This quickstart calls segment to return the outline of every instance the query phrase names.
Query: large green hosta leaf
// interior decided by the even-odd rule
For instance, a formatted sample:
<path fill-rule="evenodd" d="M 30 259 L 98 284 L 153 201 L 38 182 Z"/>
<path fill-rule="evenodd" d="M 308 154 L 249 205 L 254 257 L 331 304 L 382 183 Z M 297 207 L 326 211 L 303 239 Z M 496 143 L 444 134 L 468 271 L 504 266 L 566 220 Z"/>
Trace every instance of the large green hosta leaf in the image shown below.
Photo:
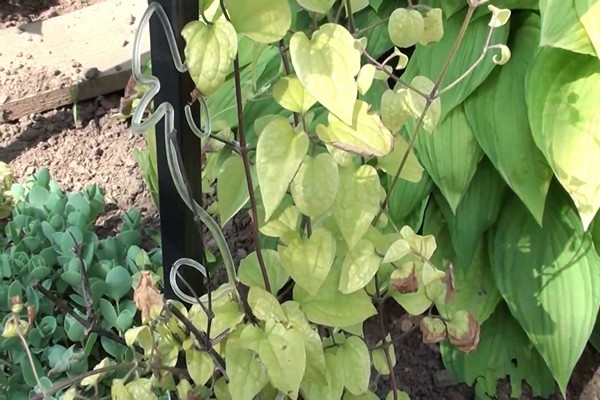
<path fill-rule="evenodd" d="M 521 202 L 515 196 L 510 199 L 501 213 L 490 243 L 491 262 L 495 280 L 514 317 L 518 320 L 533 344 L 545 360 L 564 394 L 574 367 L 589 338 L 597 316 L 600 303 L 600 258 L 595 251 L 590 235 L 585 233 L 571 200 L 556 183 L 550 189 L 543 221 L 543 228 L 534 220 Z"/>
<path fill-rule="evenodd" d="M 433 194 L 448 224 L 450 234 L 456 255 L 456 261 L 463 265 L 470 265 L 477 247 L 482 238 L 484 232 L 496 221 L 506 194 L 506 186 L 488 159 L 484 159 L 480 164 L 474 177 L 462 200 L 454 214 L 444 198 L 437 191 Z"/>
<path fill-rule="evenodd" d="M 547 193 L 552 176 L 552 172 L 534 141 L 530 129 L 525 98 L 525 76 L 535 54 L 534 50 L 539 40 L 539 16 L 533 13 L 520 20 L 522 24 L 513 34 L 509 42 L 512 54 L 510 62 L 500 68 L 495 69 L 489 77 L 464 103 L 467 118 L 475 136 L 484 151 L 506 182 L 525 204 L 539 223 L 541 223 Z"/>
<path fill-rule="evenodd" d="M 579 18 L 575 4 L 583 2 L 580 0 L 540 0 L 540 11 L 542 18 L 542 23 L 540 45 L 553 47 L 590 55 L 596 55 L 596 52 L 584 27 Z M 597 17 L 594 23 L 597 28 L 598 22 Z M 579 5 L 583 9 L 583 5 Z"/>
<path fill-rule="evenodd" d="M 453 211 L 457 210 L 458 205 L 466 191 L 477 169 L 477 165 L 483 156 L 483 152 L 478 144 L 465 116 L 464 108 L 462 105 L 453 109 L 451 113 L 436 127 L 433 133 L 421 132 L 418 137 L 415 146 L 419 159 L 450 205 Z"/>
<path fill-rule="evenodd" d="M 437 79 L 457 37 L 466 14 L 466 9 L 455 14 L 444 23 L 444 35 L 440 41 L 426 46 L 418 45 L 408 64 L 403 80 L 409 83 L 416 75 L 422 75 L 434 81 Z M 454 81 L 473 65 L 481 55 L 489 31 L 488 18 L 480 18 L 470 23 L 463 40 L 441 84 L 441 90 Z M 497 54 L 493 51 L 489 51 L 485 56 L 482 62 L 459 84 L 441 96 L 442 111 L 441 120 L 455 107 L 470 95 L 487 77 L 496 65 L 491 59 Z M 508 36 L 510 22 L 503 26 L 495 29 L 490 44 L 505 44 Z"/>
<path fill-rule="evenodd" d="M 403 180 L 398 180 L 394 188 L 392 188 L 388 205 L 388 211 L 390 219 L 397 224 L 401 223 L 406 218 L 416 209 L 431 192 L 434 188 L 434 184 L 430 176 L 424 170 L 421 180 L 416 183 Z M 392 181 L 390 176 L 389 181 Z"/>
<path fill-rule="evenodd" d="M 527 101 L 530 123 L 535 142 L 545 156 L 558 179 L 573 199 L 586 230 L 600 207 L 600 133 L 600 59 L 557 49 L 547 48 L 541 50 L 536 56 L 530 70 L 527 81 Z"/>
<path fill-rule="evenodd" d="M 531 388 L 533 395 L 546 397 L 554 392 L 555 386 L 552 375 L 518 323 L 511 315 L 505 304 L 501 303 L 487 321 L 481 326 L 480 341 L 476 350 L 468 354 L 463 353 L 444 342 L 441 346 L 442 358 L 447 369 L 451 371 L 455 378 L 470 385 L 476 383 L 476 398 L 481 399 L 496 395 L 497 381 L 509 376 L 512 389 L 511 398 L 520 398 L 522 381 L 525 380 Z"/>

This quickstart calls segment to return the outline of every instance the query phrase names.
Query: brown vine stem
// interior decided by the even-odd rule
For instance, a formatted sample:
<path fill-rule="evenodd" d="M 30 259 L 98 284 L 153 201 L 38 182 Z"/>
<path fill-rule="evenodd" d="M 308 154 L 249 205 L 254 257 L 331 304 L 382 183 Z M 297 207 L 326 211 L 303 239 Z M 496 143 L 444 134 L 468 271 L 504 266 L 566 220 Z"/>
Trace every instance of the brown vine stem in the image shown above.
<path fill-rule="evenodd" d="M 241 75 L 239 61 L 239 55 L 236 54 L 234 61 L 234 71 L 235 93 L 237 110 L 238 130 L 237 130 L 240 147 L 240 151 L 244 167 L 246 181 L 249 194 L 249 198 L 252 217 L 251 224 L 253 240 L 261 273 L 265 286 L 266 291 L 271 292 L 271 288 L 263 256 L 259 241 L 258 216 L 256 199 L 254 193 L 252 180 L 250 163 L 248 157 L 249 151 L 245 135 L 245 128 L 243 118 L 242 91 L 241 88 Z M 230 22 L 230 19 L 223 0 L 220 0 L 220 5 L 225 18 Z"/>
<path fill-rule="evenodd" d="M 389 344 L 387 340 L 387 334 L 388 334 L 383 318 L 383 302 L 380 296 L 380 284 L 379 277 L 376 273 L 375 278 L 375 285 L 376 287 L 375 300 L 377 304 L 378 316 L 379 324 L 381 332 L 381 339 L 383 350 L 390 375 L 390 379 L 392 394 L 394 400 L 398 400 L 397 389 L 397 384 L 394 369 L 389 350 Z"/>
<path fill-rule="evenodd" d="M 234 76 L 236 92 L 236 96 L 238 123 L 238 136 L 240 145 L 241 155 L 244 167 L 246 180 L 249 196 L 252 218 L 251 225 L 254 244 L 262 276 L 265 286 L 265 290 L 271 293 L 271 288 L 262 252 L 259 241 L 258 218 L 257 205 L 254 193 L 252 180 L 250 163 L 248 157 L 248 151 L 244 127 L 240 75 L 239 57 L 236 55 L 234 62 Z"/>
<path fill-rule="evenodd" d="M 393 178 L 379 211 L 374 220 L 373 224 L 376 224 L 386 208 L 393 190 L 399 179 L 401 171 L 402 171 L 410 153 L 413 148 L 427 112 L 437 95 L 437 92 L 452 62 L 463 39 L 474 12 L 477 7 L 469 4 L 468 10 L 458 35 L 449 54 L 431 91 L 426 97 L 426 104 L 414 128 L 406 150 L 401 161 L 400 165 Z"/>

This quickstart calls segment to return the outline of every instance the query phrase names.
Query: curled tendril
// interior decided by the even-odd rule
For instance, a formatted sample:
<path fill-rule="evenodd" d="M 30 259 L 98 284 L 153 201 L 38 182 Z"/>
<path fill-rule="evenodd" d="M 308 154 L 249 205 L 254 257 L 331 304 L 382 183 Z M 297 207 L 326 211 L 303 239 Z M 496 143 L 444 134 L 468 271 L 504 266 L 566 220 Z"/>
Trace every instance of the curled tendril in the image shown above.
<path fill-rule="evenodd" d="M 497 45 L 489 46 L 489 49 L 498 49 L 500 50 L 500 54 L 495 54 L 492 59 L 495 64 L 499 65 L 503 65 L 507 63 L 510 59 L 511 57 L 511 52 L 508 46 L 500 44 Z"/>
<path fill-rule="evenodd" d="M 137 28 L 134 40 L 132 64 L 132 73 L 134 81 L 139 84 L 146 85 L 149 89 L 140 100 L 139 104 L 132 115 L 132 128 L 134 132 L 143 133 L 156 124 L 164 117 L 167 159 L 169 170 L 177 190 L 186 205 L 193 213 L 195 219 L 199 219 L 208 229 L 213 236 L 223 258 L 225 268 L 227 273 L 229 290 L 221 292 L 216 299 L 232 292 L 239 303 L 240 297 L 235 284 L 237 280 L 233 259 L 222 231 L 216 222 L 192 197 L 184 175 L 181 170 L 180 159 L 176 145 L 177 132 L 174 126 L 174 109 L 171 103 L 162 102 L 146 120 L 142 121 L 144 113 L 160 89 L 161 85 L 159 80 L 154 75 L 146 76 L 142 75 L 141 60 L 141 40 L 142 34 L 152 15 L 156 13 L 163 28 L 174 64 L 177 70 L 182 73 L 187 71 L 187 67 L 181 59 L 175 39 L 175 35 L 167 15 L 159 3 L 153 2 L 148 4 Z M 206 276 L 206 269 L 199 262 L 186 258 L 181 258 L 173 264 L 169 281 L 176 295 L 182 300 L 188 303 L 198 303 L 196 299 L 185 294 L 179 287 L 175 278 L 181 266 L 186 265 L 196 269 Z M 211 130 L 210 116 L 205 99 L 201 95 L 198 99 L 204 122 L 204 127 L 198 127 L 193 120 L 190 105 L 186 106 L 184 111 L 188 122 L 194 134 L 201 138 L 209 137 Z"/>

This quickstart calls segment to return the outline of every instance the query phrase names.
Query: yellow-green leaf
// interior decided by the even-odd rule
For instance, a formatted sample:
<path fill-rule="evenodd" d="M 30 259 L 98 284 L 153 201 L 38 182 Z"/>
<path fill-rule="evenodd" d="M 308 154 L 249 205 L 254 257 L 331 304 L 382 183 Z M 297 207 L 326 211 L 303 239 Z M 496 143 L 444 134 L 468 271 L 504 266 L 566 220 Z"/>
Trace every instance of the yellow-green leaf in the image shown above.
<path fill-rule="evenodd" d="M 540 0 L 539 4 L 542 22 L 540 44 L 542 46 L 549 46 L 583 54 L 598 56 L 584 26 L 580 20 L 576 8 L 576 3 L 581 0 Z M 585 4 L 581 4 L 581 12 L 585 8 Z M 593 23 L 597 26 L 597 18 Z M 586 24 L 590 22 L 586 17 Z M 579 14 L 583 16 L 583 12 Z"/>
<path fill-rule="evenodd" d="M 564 394 L 574 368 L 586 345 L 595 323 L 600 305 L 600 275 L 598 269 L 600 258 L 594 248 L 590 233 L 585 233 L 571 200 L 560 186 L 556 183 L 551 186 L 541 227 L 531 216 L 519 200 L 514 197 L 507 203 L 500 216 L 493 234 L 490 259 L 495 281 L 513 316 L 517 319 L 529 338 L 552 372 L 561 390 Z"/>
<path fill-rule="evenodd" d="M 265 219 L 269 219 L 284 197 L 289 185 L 297 171 L 307 152 L 309 143 L 308 137 L 305 132 L 295 133 L 287 119 L 281 117 L 273 117 L 264 127 L 261 132 L 257 143 L 256 158 L 257 174 L 265 212 Z"/>
<path fill-rule="evenodd" d="M 114 400 L 134 400 L 134 399 L 125 386 L 123 379 L 113 379 L 111 387 L 111 399 Z"/>
<path fill-rule="evenodd" d="M 289 275 L 283 268 L 281 264 L 278 252 L 271 249 L 262 249 L 262 255 L 271 288 L 271 293 L 276 294 L 282 288 L 289 279 Z M 265 287 L 256 252 L 253 252 L 241 260 L 238 272 L 238 277 L 243 284 L 249 287 L 257 286 L 264 289 Z"/>
<path fill-rule="evenodd" d="M 329 114 L 327 127 L 321 124 L 316 125 L 317 134 L 322 141 L 343 150 L 365 156 L 382 156 L 388 154 L 392 150 L 393 140 L 393 135 L 383 124 L 380 118 L 377 114 L 369 113 L 369 104 L 358 99 L 354 104 L 351 122 L 347 123 L 339 119 L 333 114 Z"/>
<path fill-rule="evenodd" d="M 371 368 L 371 361 L 369 351 L 364 341 L 356 336 L 351 336 L 339 347 L 337 355 L 341 360 L 345 367 L 343 368 L 344 374 L 344 385 L 348 391 L 355 395 L 359 395 L 366 394 L 368 390 Z"/>
<path fill-rule="evenodd" d="M 130 329 L 126 331 L 124 336 L 127 345 L 131 346 L 137 341 L 141 346 L 144 350 L 147 355 L 152 348 L 153 344 L 153 338 L 152 333 L 148 325 L 142 325 L 144 326 L 135 327 Z"/>
<path fill-rule="evenodd" d="M 408 95 L 408 89 L 402 88 L 395 91 L 389 89 L 384 92 L 381 99 L 380 110 L 382 122 L 387 128 L 394 132 L 400 130 L 412 115 L 412 114 L 408 107 L 406 99 Z"/>
<path fill-rule="evenodd" d="M 280 246 L 278 250 L 282 266 L 298 286 L 302 287 L 312 295 L 317 293 L 328 275 L 334 260 L 336 252 L 336 241 L 332 234 L 327 230 L 323 228 L 317 228 L 313 230 L 311 237 L 307 239 L 297 238 L 286 246 Z"/>
<path fill-rule="evenodd" d="M 326 23 L 317 30 L 309 40 L 303 32 L 295 32 L 290 41 L 290 53 L 293 66 L 299 79 L 309 93 L 331 112 L 348 125 L 352 125 L 354 104 L 357 97 L 357 85 L 355 78 L 360 69 L 360 52 L 355 46 L 355 40 L 349 32 L 341 25 L 330 23 Z"/>
<path fill-rule="evenodd" d="M 237 51 L 237 37 L 236 32 L 232 24 L 226 20 L 220 19 L 208 26 L 199 20 L 188 23 L 181 32 L 186 42 L 185 51 L 186 63 L 193 81 L 200 92 L 205 96 L 209 96 L 218 90 L 225 80 Z"/>
<path fill-rule="evenodd" d="M 545 156 L 556 176 L 573 200 L 586 230 L 600 207 L 600 165 L 600 109 L 598 105 L 598 94 L 600 90 L 600 59 L 558 49 L 546 48 L 538 52 L 528 73 L 527 89 L 527 102 L 532 133 L 536 144 Z"/>
<path fill-rule="evenodd" d="M 305 9 L 309 11 L 318 12 L 316 13 L 326 14 L 331 8 L 336 0 L 297 0 L 298 4 Z"/>
<path fill-rule="evenodd" d="M 212 301 L 212 310 L 214 314 L 214 318 L 212 319 L 210 337 L 213 339 L 220 335 L 227 330 L 233 330 L 238 324 L 242 322 L 244 315 L 240 310 L 238 305 L 232 295 L 226 295 Z M 206 331 L 208 324 L 208 318 L 202 307 L 195 303 L 189 310 L 188 317 L 194 324 L 199 329 Z"/>
<path fill-rule="evenodd" d="M 254 316 L 260 320 L 264 321 L 285 322 L 287 321 L 285 314 L 278 300 L 271 294 L 265 290 L 257 286 L 253 286 L 249 290 L 247 301 L 250 308 Z"/>
<path fill-rule="evenodd" d="M 344 369 L 346 366 L 341 358 L 337 356 L 333 349 L 330 349 L 325 352 L 326 368 L 327 366 L 325 377 L 327 382 L 318 384 L 305 381 L 303 381 L 301 387 L 305 399 L 339 400 L 343 394 L 344 388 Z"/>
<path fill-rule="evenodd" d="M 263 388 L 269 380 L 264 367 L 257 358 L 254 352 L 245 348 L 242 340 L 238 337 L 228 338 L 226 343 L 225 354 L 227 362 L 226 367 L 227 373 L 230 379 L 228 387 L 232 400 L 252 400 Z"/>
<path fill-rule="evenodd" d="M 282 306 L 290 325 L 298 329 L 303 334 L 306 354 L 306 367 L 303 381 L 318 384 L 326 384 L 326 368 L 325 355 L 322 341 L 316 329 L 312 327 L 300 307 L 299 303 L 292 301 L 286 301 Z"/>
<path fill-rule="evenodd" d="M 365 95 L 371 87 L 374 77 L 376 70 L 375 65 L 371 64 L 365 64 L 360 69 L 356 79 L 358 86 L 358 90 L 361 95 Z"/>
<path fill-rule="evenodd" d="M 361 239 L 350 250 L 344 259 L 342 266 L 342 272 L 339 286 L 339 290 L 343 293 L 352 293 L 365 287 L 373 278 L 377 272 L 381 263 L 381 258 L 376 254 L 374 246 L 369 240 Z"/>
<path fill-rule="evenodd" d="M 371 301 L 371 299 L 365 291 L 358 291 L 348 294 L 343 294 L 338 290 L 341 274 L 341 265 L 337 264 L 332 267 L 329 274 L 316 294 L 312 295 L 297 284 L 294 288 L 293 295 L 295 301 L 297 301 L 309 320 L 314 323 L 334 327 L 345 327 L 364 322 L 369 317 L 376 314 L 376 310 Z"/>
<path fill-rule="evenodd" d="M 596 0 L 575 0 L 575 8 L 580 22 L 583 26 L 595 50 L 597 56 L 600 57 L 600 26 L 598 22 L 600 19 L 600 3 Z"/>
<path fill-rule="evenodd" d="M 438 124 L 441 114 L 441 103 L 439 98 L 434 99 L 426 111 L 427 99 L 417 92 L 407 88 L 406 104 L 408 109 L 417 121 L 425 111 L 425 115 L 423 119 L 422 128 L 431 133 Z M 417 76 L 411 80 L 411 86 L 422 93 L 428 95 L 431 93 L 434 87 L 434 83 L 428 78 L 424 76 Z"/>
<path fill-rule="evenodd" d="M 402 164 L 402 168 L 400 174 L 400 178 L 410 182 L 416 183 L 420 182 L 423 177 L 423 169 L 418 160 L 413 150 L 408 148 L 408 144 L 404 138 L 400 136 L 396 136 L 394 139 L 394 148 L 392 152 L 382 157 L 378 158 L 378 165 L 389 175 L 394 177 Z M 404 164 L 401 163 L 404 159 Z"/>
<path fill-rule="evenodd" d="M 138 378 L 127 384 L 126 387 L 127 391 L 132 395 L 130 396 L 134 399 L 158 400 L 157 395 L 153 392 L 152 387 L 152 381 L 148 378 Z"/>
<path fill-rule="evenodd" d="M 225 5 L 229 14 L 232 23 L 238 33 L 245 35 L 257 42 L 264 43 L 272 43 L 282 39 L 287 32 L 291 25 L 291 11 L 287 0 L 254 0 L 250 2 L 245 0 L 225 0 Z"/>
<path fill-rule="evenodd" d="M 383 347 L 377 348 L 372 351 L 373 366 L 378 373 L 382 375 L 390 375 L 390 367 L 388 364 L 386 355 Z M 387 343 L 387 347 L 391 363 L 391 367 L 394 368 L 397 361 L 394 346 L 389 333 L 386 338 Z M 375 346 L 382 346 L 382 341 L 378 341 Z"/>
<path fill-rule="evenodd" d="M 106 373 L 100 373 L 88 376 L 80 381 L 81 386 L 90 386 L 97 385 L 106 375 Z M 111 360 L 106 356 L 102 361 L 97 364 L 93 369 L 94 370 L 105 368 L 111 365 Z"/>
<path fill-rule="evenodd" d="M 377 172 L 372 166 L 364 165 L 357 168 L 353 166 L 345 168 L 340 168 L 340 185 L 336 199 L 332 208 L 333 216 L 341 232 L 349 247 L 352 248 L 364 235 L 368 229 L 373 219 L 379 210 L 380 191 L 381 189 Z"/>
<path fill-rule="evenodd" d="M 393 43 L 398 47 L 405 48 L 415 45 L 422 37 L 424 30 L 424 20 L 422 15 L 418 10 L 403 8 L 397 8 L 390 16 L 388 23 L 388 32 Z"/>
<path fill-rule="evenodd" d="M 419 40 L 419 44 L 423 45 L 427 45 L 434 42 L 438 42 L 442 38 L 444 33 L 442 9 L 438 8 L 433 8 L 425 13 L 423 16 L 424 22 L 424 30 L 422 35 Z"/>
<path fill-rule="evenodd" d="M 312 218 L 315 218 L 325 213 L 332 206 L 337 194 L 339 186 L 339 176 L 338 167 L 335 161 L 331 155 L 327 153 L 322 153 L 314 157 L 306 156 L 291 184 L 291 193 L 298 210 L 303 214 Z"/>
<path fill-rule="evenodd" d="M 316 99 L 307 91 L 295 74 L 280 78 L 274 85 L 272 91 L 274 99 L 283 107 L 290 111 L 304 114 L 316 103 Z"/>
<path fill-rule="evenodd" d="M 193 347 L 185 352 L 187 370 L 195 384 L 202 386 L 208 381 L 213 374 L 215 369 L 214 363 L 211 357 L 207 352 L 201 351 Z"/>
<path fill-rule="evenodd" d="M 247 203 L 249 196 L 246 179 L 245 171 L 242 158 L 234 152 L 222 165 L 217 178 L 217 194 L 218 198 L 217 207 L 219 214 L 221 227 L 223 226 Z M 251 175 L 255 175 L 255 168 L 251 167 Z M 254 176 L 253 185 L 257 184 L 256 176 Z"/>
<path fill-rule="evenodd" d="M 291 196 L 284 196 L 283 200 L 278 206 L 272 216 L 266 221 L 264 208 L 261 203 L 257 204 L 257 208 L 259 221 L 259 229 L 262 234 L 272 237 L 280 237 L 291 231 L 296 231 L 299 226 L 301 219 L 301 215 L 297 208 L 293 203 Z"/>
<path fill-rule="evenodd" d="M 286 329 L 282 324 L 268 321 L 265 327 L 266 338 L 262 340 L 259 346 L 259 356 L 261 361 L 267 369 L 267 373 L 274 387 L 294 400 L 298 398 L 298 393 L 306 365 L 306 354 L 304 346 L 304 339 L 302 333 L 296 328 Z"/>

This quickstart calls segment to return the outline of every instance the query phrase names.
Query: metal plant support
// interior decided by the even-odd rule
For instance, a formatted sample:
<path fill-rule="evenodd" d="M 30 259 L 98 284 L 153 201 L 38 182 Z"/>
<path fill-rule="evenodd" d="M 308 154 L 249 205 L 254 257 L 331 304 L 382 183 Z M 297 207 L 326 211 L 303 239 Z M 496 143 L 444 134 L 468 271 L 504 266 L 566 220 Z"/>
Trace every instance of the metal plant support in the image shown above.
<path fill-rule="evenodd" d="M 211 281 L 203 264 L 202 225 L 206 226 L 216 242 L 223 259 L 229 281 L 212 300 L 225 295 L 233 295 L 239 301 L 239 294 L 235 286 L 236 274 L 231 254 L 219 225 L 199 204 L 200 186 L 200 139 L 209 137 L 211 133 L 210 117 L 205 99 L 200 95 L 195 109 L 187 102 L 194 87 L 181 54 L 182 39 L 180 35 L 175 35 L 173 27 L 180 33 L 185 23 L 198 18 L 198 1 L 158 0 L 150 2 L 139 23 L 134 42 L 132 65 L 133 78 L 138 83 L 149 87 L 133 114 L 132 125 L 134 132 L 143 133 L 156 126 L 160 208 L 165 294 L 166 298 L 177 298 L 189 304 L 199 303 L 204 306 L 210 302 L 210 286 L 190 277 L 190 269 L 180 271 L 185 265 L 201 273 L 207 283 Z M 140 43 L 144 29 L 149 23 L 151 38 L 152 76 L 142 76 Z M 154 112 L 143 120 L 144 113 L 153 102 Z M 158 123 L 162 118 L 164 122 L 162 128 Z M 201 126 L 196 125 L 195 120 L 201 120 Z M 180 282 L 186 288 L 187 294 L 180 286 Z M 199 299 L 196 293 L 205 293 Z"/>

